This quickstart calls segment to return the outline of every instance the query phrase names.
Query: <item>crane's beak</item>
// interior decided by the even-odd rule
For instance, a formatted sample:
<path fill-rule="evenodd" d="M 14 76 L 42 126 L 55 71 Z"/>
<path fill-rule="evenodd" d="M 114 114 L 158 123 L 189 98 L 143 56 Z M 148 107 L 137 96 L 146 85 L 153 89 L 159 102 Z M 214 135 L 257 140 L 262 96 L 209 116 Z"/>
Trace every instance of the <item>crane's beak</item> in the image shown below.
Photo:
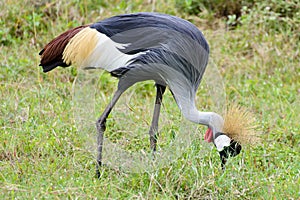
<path fill-rule="evenodd" d="M 241 151 L 242 147 L 238 142 L 231 139 L 223 133 L 217 133 L 218 136 L 216 137 L 214 142 L 220 155 L 221 162 L 221 166 L 223 170 L 225 169 L 225 165 L 229 157 L 234 157 L 238 155 Z"/>

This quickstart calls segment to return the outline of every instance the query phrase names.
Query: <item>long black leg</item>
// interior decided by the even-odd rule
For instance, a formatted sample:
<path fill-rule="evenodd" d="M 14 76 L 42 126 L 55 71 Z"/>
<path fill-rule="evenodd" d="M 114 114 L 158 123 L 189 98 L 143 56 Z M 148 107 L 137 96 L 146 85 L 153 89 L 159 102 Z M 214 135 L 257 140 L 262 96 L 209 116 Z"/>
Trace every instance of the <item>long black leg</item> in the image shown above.
<path fill-rule="evenodd" d="M 157 91 L 156 96 L 155 106 L 154 109 L 151 126 L 149 131 L 150 139 L 150 147 L 153 152 L 157 151 L 156 150 L 157 139 L 158 131 L 158 124 L 160 112 L 160 109 L 164 92 L 165 92 L 166 86 L 161 86 L 163 85 L 156 84 Z"/>
<path fill-rule="evenodd" d="M 97 153 L 98 153 L 97 157 L 97 161 L 96 174 L 97 178 L 100 178 L 100 171 L 99 169 L 102 163 L 102 156 L 103 138 L 104 132 L 106 128 L 106 120 L 110 113 L 112 109 L 113 108 L 120 97 L 125 90 L 123 89 L 118 89 L 115 93 L 111 101 L 106 108 L 98 120 L 97 119 L 96 125 L 98 134 L 97 143 L 98 144 L 97 149 Z"/>

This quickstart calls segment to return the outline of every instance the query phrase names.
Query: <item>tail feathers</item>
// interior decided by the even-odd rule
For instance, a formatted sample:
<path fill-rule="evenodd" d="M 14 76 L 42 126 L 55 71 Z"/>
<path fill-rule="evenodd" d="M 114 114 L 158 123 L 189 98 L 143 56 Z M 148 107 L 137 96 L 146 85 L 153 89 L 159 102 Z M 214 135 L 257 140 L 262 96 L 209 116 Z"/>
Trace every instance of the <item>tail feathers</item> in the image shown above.
<path fill-rule="evenodd" d="M 63 59 L 63 53 L 65 48 L 69 42 L 76 34 L 89 25 L 83 25 L 85 26 L 80 26 L 67 31 L 63 33 L 57 37 L 47 44 L 44 48 L 39 54 L 40 56 L 41 54 L 41 60 L 40 64 L 43 68 L 43 72 L 47 72 L 50 71 L 58 66 L 66 67 L 70 65 L 72 63 L 65 63 Z"/>

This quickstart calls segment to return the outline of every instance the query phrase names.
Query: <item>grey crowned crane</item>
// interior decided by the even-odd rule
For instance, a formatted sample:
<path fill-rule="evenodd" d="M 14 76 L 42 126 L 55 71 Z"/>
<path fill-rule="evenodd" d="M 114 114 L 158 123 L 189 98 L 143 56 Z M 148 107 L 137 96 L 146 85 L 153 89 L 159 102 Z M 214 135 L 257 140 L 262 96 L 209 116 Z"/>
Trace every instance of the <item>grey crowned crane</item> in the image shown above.
<path fill-rule="evenodd" d="M 154 13 L 135 13 L 115 16 L 98 22 L 93 24 L 76 27 L 63 33 L 48 43 L 40 53 L 41 57 L 40 67 L 43 66 L 43 72 L 48 72 L 59 66 L 63 67 L 67 67 L 73 64 L 86 69 L 97 68 L 101 68 L 108 71 L 113 76 L 119 78 L 118 87 L 112 99 L 96 123 L 98 134 L 97 176 L 100 177 L 99 166 L 101 166 L 102 155 L 103 137 L 106 127 L 106 120 L 114 106 L 124 91 L 137 82 L 148 80 L 154 80 L 157 90 L 153 116 L 151 126 L 149 131 L 150 139 L 150 147 L 154 152 L 156 149 L 158 124 L 162 99 L 166 88 L 168 86 L 178 106 L 185 118 L 195 123 L 209 127 L 205 134 L 204 139 L 208 142 L 213 142 L 220 154 L 223 169 L 228 157 L 237 155 L 241 150 L 240 144 L 230 138 L 222 132 L 224 120 L 219 114 L 212 112 L 204 112 L 198 111 L 195 105 L 195 96 L 208 62 L 209 54 L 209 46 L 203 35 L 196 26 L 189 22 L 180 18 L 164 14 Z"/>

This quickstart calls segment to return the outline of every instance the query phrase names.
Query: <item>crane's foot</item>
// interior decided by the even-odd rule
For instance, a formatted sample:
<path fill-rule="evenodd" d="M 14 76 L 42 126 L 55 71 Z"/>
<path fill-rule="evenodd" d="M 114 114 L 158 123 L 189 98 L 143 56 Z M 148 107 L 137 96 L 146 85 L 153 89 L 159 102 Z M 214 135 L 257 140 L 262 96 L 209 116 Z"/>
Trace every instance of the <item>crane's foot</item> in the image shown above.
<path fill-rule="evenodd" d="M 98 180 L 99 179 L 101 178 L 101 174 L 100 169 L 102 164 L 101 163 L 101 162 L 97 164 L 95 176 Z"/>
<path fill-rule="evenodd" d="M 95 178 L 100 179 L 101 175 L 100 171 L 101 170 L 97 169 L 96 170 Z"/>
<path fill-rule="evenodd" d="M 153 133 L 150 133 L 150 148 L 154 154 L 156 152 L 157 140 L 157 134 Z"/>

